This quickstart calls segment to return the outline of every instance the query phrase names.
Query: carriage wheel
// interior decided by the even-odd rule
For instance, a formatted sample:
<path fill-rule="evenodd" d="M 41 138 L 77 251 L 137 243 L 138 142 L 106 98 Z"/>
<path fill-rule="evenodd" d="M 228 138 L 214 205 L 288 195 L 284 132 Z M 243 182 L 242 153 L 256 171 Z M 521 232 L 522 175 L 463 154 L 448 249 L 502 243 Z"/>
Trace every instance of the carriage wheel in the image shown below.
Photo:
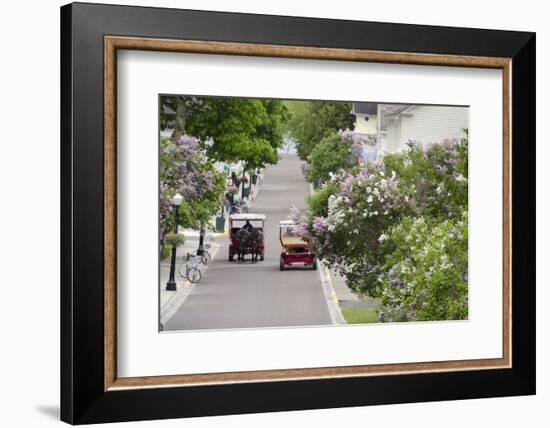
<path fill-rule="evenodd" d="M 284 271 L 286 267 L 284 261 L 284 259 L 281 255 L 280 260 L 280 270 L 283 271 Z"/>

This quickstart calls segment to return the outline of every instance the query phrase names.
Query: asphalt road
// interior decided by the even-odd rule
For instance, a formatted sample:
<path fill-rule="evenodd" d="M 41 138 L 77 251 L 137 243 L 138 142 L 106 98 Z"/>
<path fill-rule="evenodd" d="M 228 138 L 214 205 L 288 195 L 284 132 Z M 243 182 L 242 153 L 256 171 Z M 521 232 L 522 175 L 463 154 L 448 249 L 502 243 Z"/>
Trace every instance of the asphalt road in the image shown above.
<path fill-rule="evenodd" d="M 309 192 L 309 187 L 300 170 L 300 162 L 295 155 L 285 154 L 277 165 L 269 167 L 265 172 L 264 183 L 257 198 L 249 212 L 266 213 L 265 248 L 265 261 L 252 264 L 249 259 L 243 262 L 228 262 L 228 239 L 224 239 L 215 259 L 209 265 L 202 278 L 178 310 L 164 326 L 164 330 L 184 330 L 271 327 L 332 324 L 318 271 L 302 269 L 279 271 L 280 246 L 278 232 L 278 221 L 287 218 L 291 204 L 300 208 L 305 206 L 305 199 Z"/>

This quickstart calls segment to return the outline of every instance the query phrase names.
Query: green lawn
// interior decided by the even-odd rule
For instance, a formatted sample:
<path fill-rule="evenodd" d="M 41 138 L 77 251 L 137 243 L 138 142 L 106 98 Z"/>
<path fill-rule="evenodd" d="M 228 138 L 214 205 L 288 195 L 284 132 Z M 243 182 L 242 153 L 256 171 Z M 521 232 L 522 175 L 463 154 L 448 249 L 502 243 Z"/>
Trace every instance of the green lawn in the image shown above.
<path fill-rule="evenodd" d="M 359 307 L 355 308 L 351 307 L 342 308 L 342 313 L 348 324 L 376 323 L 378 322 L 376 307 Z"/>

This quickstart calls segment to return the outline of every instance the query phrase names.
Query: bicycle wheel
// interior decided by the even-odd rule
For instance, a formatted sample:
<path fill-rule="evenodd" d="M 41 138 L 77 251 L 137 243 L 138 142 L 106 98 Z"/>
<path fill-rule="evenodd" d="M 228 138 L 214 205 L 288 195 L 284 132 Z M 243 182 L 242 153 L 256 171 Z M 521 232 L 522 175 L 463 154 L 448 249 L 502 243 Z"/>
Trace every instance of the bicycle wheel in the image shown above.
<path fill-rule="evenodd" d="M 190 282 L 194 284 L 198 283 L 201 279 L 202 275 L 199 269 L 195 267 L 191 267 L 188 272 L 188 279 Z"/>
<path fill-rule="evenodd" d="M 211 256 L 209 252 L 206 250 L 204 250 L 203 255 L 202 253 L 201 260 L 202 264 L 207 265 L 208 265 L 211 260 Z"/>
<path fill-rule="evenodd" d="M 185 263 L 181 263 L 178 269 L 178 271 L 179 275 L 183 278 L 187 278 L 186 274 L 187 270 L 187 265 Z"/>

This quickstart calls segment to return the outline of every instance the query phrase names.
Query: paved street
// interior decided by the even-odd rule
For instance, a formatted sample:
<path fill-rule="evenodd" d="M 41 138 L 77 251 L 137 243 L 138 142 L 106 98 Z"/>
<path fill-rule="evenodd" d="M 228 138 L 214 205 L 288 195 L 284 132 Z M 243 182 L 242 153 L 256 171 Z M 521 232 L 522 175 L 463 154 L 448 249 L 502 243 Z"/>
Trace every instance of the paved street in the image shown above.
<path fill-rule="evenodd" d="M 164 330 L 180 330 L 266 327 L 309 325 L 326 325 L 332 323 L 318 272 L 307 269 L 279 271 L 280 244 L 278 234 L 278 221 L 287 217 L 291 203 L 300 208 L 305 207 L 305 199 L 309 192 L 309 187 L 300 170 L 300 162 L 296 156 L 291 154 L 284 154 L 278 164 L 266 169 L 264 181 L 259 194 L 250 211 L 266 214 L 265 249 L 265 261 L 252 264 L 249 259 L 244 262 L 229 262 L 227 258 L 228 250 L 228 237 L 218 241 L 221 245 L 216 257 L 207 268 L 200 283 L 196 285 L 181 306 L 164 326 Z"/>

